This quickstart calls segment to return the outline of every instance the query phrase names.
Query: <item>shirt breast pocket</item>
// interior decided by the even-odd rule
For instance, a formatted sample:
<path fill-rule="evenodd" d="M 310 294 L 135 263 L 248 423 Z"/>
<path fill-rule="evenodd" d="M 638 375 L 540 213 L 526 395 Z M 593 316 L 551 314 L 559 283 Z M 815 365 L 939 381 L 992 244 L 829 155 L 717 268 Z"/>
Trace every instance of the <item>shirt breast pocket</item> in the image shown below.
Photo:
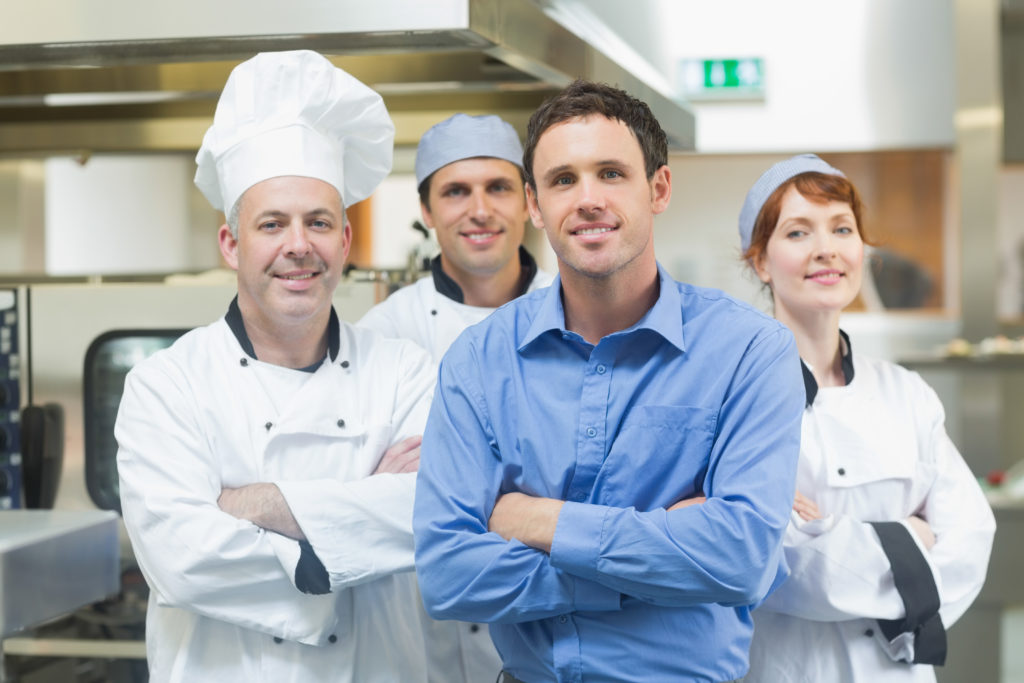
<path fill-rule="evenodd" d="M 625 417 L 602 469 L 603 478 L 597 482 L 602 503 L 634 506 L 642 510 L 664 506 L 698 493 L 707 469 L 717 423 L 717 412 L 706 408 L 691 406 L 644 405 L 634 408 Z"/>

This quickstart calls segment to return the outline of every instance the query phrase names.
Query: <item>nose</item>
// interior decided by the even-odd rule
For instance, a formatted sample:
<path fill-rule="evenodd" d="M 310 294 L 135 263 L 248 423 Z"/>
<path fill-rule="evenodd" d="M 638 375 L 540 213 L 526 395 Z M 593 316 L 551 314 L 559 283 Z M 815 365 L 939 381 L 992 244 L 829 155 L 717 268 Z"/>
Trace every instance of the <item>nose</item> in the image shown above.
<path fill-rule="evenodd" d="M 286 253 L 291 257 L 301 258 L 307 255 L 311 250 L 311 244 L 308 238 L 305 225 L 300 221 L 296 221 L 289 225 L 285 233 L 285 237 L 286 241 L 285 245 Z"/>
<path fill-rule="evenodd" d="M 470 209 L 470 216 L 473 221 L 479 224 L 485 224 L 489 219 L 491 215 L 491 209 L 489 201 L 485 191 L 477 190 L 472 193 Z"/>
<path fill-rule="evenodd" d="M 577 182 L 577 208 L 581 213 L 590 214 L 601 213 L 605 207 L 604 197 L 599 184 L 596 179 L 588 176 L 583 176 Z"/>
<path fill-rule="evenodd" d="M 818 231 L 814 244 L 815 250 L 815 257 L 819 260 L 828 260 L 835 256 L 837 252 L 835 242 L 835 238 L 830 231 Z"/>

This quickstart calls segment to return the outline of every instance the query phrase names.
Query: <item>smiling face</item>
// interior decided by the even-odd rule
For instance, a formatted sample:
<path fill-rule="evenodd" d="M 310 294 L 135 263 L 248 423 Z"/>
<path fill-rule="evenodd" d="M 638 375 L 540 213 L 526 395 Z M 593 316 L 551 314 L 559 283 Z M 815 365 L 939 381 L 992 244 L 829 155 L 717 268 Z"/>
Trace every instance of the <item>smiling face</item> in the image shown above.
<path fill-rule="evenodd" d="M 807 199 L 794 186 L 790 186 L 781 197 L 779 217 L 762 254 L 756 259 L 754 266 L 759 278 L 771 287 L 776 317 L 781 319 L 794 318 L 799 319 L 815 313 L 837 314 L 854 300 L 860 288 L 863 270 L 864 246 L 855 215 L 848 203 L 832 200 L 821 202 Z"/>
<path fill-rule="evenodd" d="M 667 207 L 671 193 L 670 174 L 667 166 L 659 167 L 649 180 L 646 176 L 643 154 L 636 138 L 625 123 L 596 114 L 581 118 L 573 118 L 548 127 L 538 139 L 533 156 L 532 169 L 537 189 L 528 188 L 527 194 L 531 217 L 535 226 L 544 230 L 558 258 L 563 281 L 573 278 L 606 279 L 620 275 L 656 273 L 653 245 L 653 218 Z"/>
<path fill-rule="evenodd" d="M 226 263 L 238 272 L 239 306 L 244 316 L 268 329 L 283 329 L 293 325 L 299 325 L 328 316 L 335 287 L 340 279 L 351 241 L 351 228 L 345 221 L 338 189 L 323 181 L 306 177 L 286 176 L 265 180 L 249 188 L 241 198 L 237 239 L 233 237 L 228 226 L 222 226 L 219 233 L 220 248 Z"/>
<path fill-rule="evenodd" d="M 507 268 L 518 268 L 518 249 L 523 240 L 527 215 L 523 184 L 519 168 L 509 161 L 486 156 L 455 161 L 437 170 L 430 178 L 429 205 L 420 204 L 424 219 L 429 227 L 434 228 L 440 246 L 443 269 L 458 282 L 463 277 L 489 277 Z"/>

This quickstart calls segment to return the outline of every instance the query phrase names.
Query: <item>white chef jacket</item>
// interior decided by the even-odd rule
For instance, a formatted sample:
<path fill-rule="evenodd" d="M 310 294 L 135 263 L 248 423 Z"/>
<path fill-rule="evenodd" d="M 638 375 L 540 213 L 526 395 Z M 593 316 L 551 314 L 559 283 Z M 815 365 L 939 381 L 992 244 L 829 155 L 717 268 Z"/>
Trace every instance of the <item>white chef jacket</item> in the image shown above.
<path fill-rule="evenodd" d="M 430 353 L 435 363 L 439 363 L 445 352 L 464 329 L 481 321 L 493 312 L 494 308 L 470 306 L 460 302 L 462 296 L 457 285 L 441 271 L 439 258 L 434 258 L 431 275 L 397 291 L 371 309 L 357 324 L 371 328 L 386 336 L 412 340 Z M 502 668 L 501 660 L 490 638 L 487 624 L 433 620 L 421 606 L 421 615 L 426 640 L 430 683 L 492 683 Z M 520 246 L 520 262 L 534 273 L 522 293 L 550 285 L 554 276 L 538 269 L 532 257 Z"/>
<path fill-rule="evenodd" d="M 313 373 L 256 361 L 247 338 L 241 339 L 228 325 L 238 306 L 234 303 L 226 318 L 182 336 L 174 345 L 137 365 L 128 375 L 115 429 L 124 520 L 137 558 L 151 590 L 147 621 L 147 649 L 151 681 L 277 683 L 426 681 L 425 657 L 413 563 L 412 512 L 415 473 L 371 475 L 386 448 L 400 440 L 423 432 L 435 378 L 433 366 L 420 347 L 341 323 L 332 312 L 330 354 Z M 331 593 L 313 595 L 301 592 L 296 585 L 299 543 L 222 512 L 216 503 L 222 489 L 256 482 L 276 483 L 325 571 Z"/>
<path fill-rule="evenodd" d="M 929 523 L 937 542 L 927 551 L 912 530 L 910 535 L 928 564 L 941 602 L 939 614 L 947 629 L 962 615 L 980 591 L 984 581 L 995 528 L 994 516 L 976 480 L 944 430 L 944 410 L 935 392 L 915 373 L 888 362 L 848 354 L 852 376 L 845 387 L 808 387 L 809 403 L 804 413 L 796 489 L 817 503 L 823 519 L 806 522 L 793 513 L 783 546 L 792 575 L 753 613 L 755 625 L 747 683 L 934 682 L 933 666 L 907 663 L 913 659 L 913 634 L 904 634 L 891 643 L 881 632 L 877 619 L 902 619 L 906 612 L 895 585 L 889 561 L 870 522 L 901 521 L 916 513 Z"/>
<path fill-rule="evenodd" d="M 435 363 L 439 363 L 445 352 L 464 329 L 481 321 L 493 312 L 494 308 L 471 306 L 461 303 L 461 290 L 440 270 L 439 259 L 432 264 L 432 274 L 394 292 L 384 301 L 371 308 L 357 324 L 373 329 L 388 337 L 412 340 L 430 353 Z M 549 286 L 554 276 L 536 268 L 535 261 L 520 247 L 520 261 L 536 270 L 535 274 L 521 293 Z"/>

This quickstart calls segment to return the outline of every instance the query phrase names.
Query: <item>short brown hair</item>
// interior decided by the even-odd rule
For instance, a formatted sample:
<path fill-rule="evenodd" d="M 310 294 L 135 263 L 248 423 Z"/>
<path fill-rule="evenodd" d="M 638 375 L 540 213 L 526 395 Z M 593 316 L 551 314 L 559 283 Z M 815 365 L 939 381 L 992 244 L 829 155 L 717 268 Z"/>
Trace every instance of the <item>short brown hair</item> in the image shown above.
<path fill-rule="evenodd" d="M 598 114 L 610 119 L 620 121 L 628 127 L 639 143 L 644 159 L 646 176 L 649 180 L 659 168 L 667 164 L 668 151 L 666 135 L 647 104 L 622 90 L 605 84 L 582 80 L 576 80 L 559 93 L 547 99 L 532 115 L 528 123 L 526 143 L 524 147 L 524 170 L 527 184 L 537 191 L 532 166 L 535 151 L 538 140 L 545 131 L 556 124 L 572 119 Z"/>
<path fill-rule="evenodd" d="M 837 201 L 849 205 L 856 221 L 859 235 L 865 244 L 875 244 L 865 232 L 862 219 L 863 207 L 859 193 L 853 183 L 843 176 L 822 173 L 813 171 L 800 174 L 789 179 L 780 185 L 763 204 L 753 227 L 750 245 L 741 258 L 750 264 L 755 264 L 763 256 L 780 217 L 783 195 L 793 186 L 805 198 L 812 201 L 824 203 L 831 201 Z"/>

